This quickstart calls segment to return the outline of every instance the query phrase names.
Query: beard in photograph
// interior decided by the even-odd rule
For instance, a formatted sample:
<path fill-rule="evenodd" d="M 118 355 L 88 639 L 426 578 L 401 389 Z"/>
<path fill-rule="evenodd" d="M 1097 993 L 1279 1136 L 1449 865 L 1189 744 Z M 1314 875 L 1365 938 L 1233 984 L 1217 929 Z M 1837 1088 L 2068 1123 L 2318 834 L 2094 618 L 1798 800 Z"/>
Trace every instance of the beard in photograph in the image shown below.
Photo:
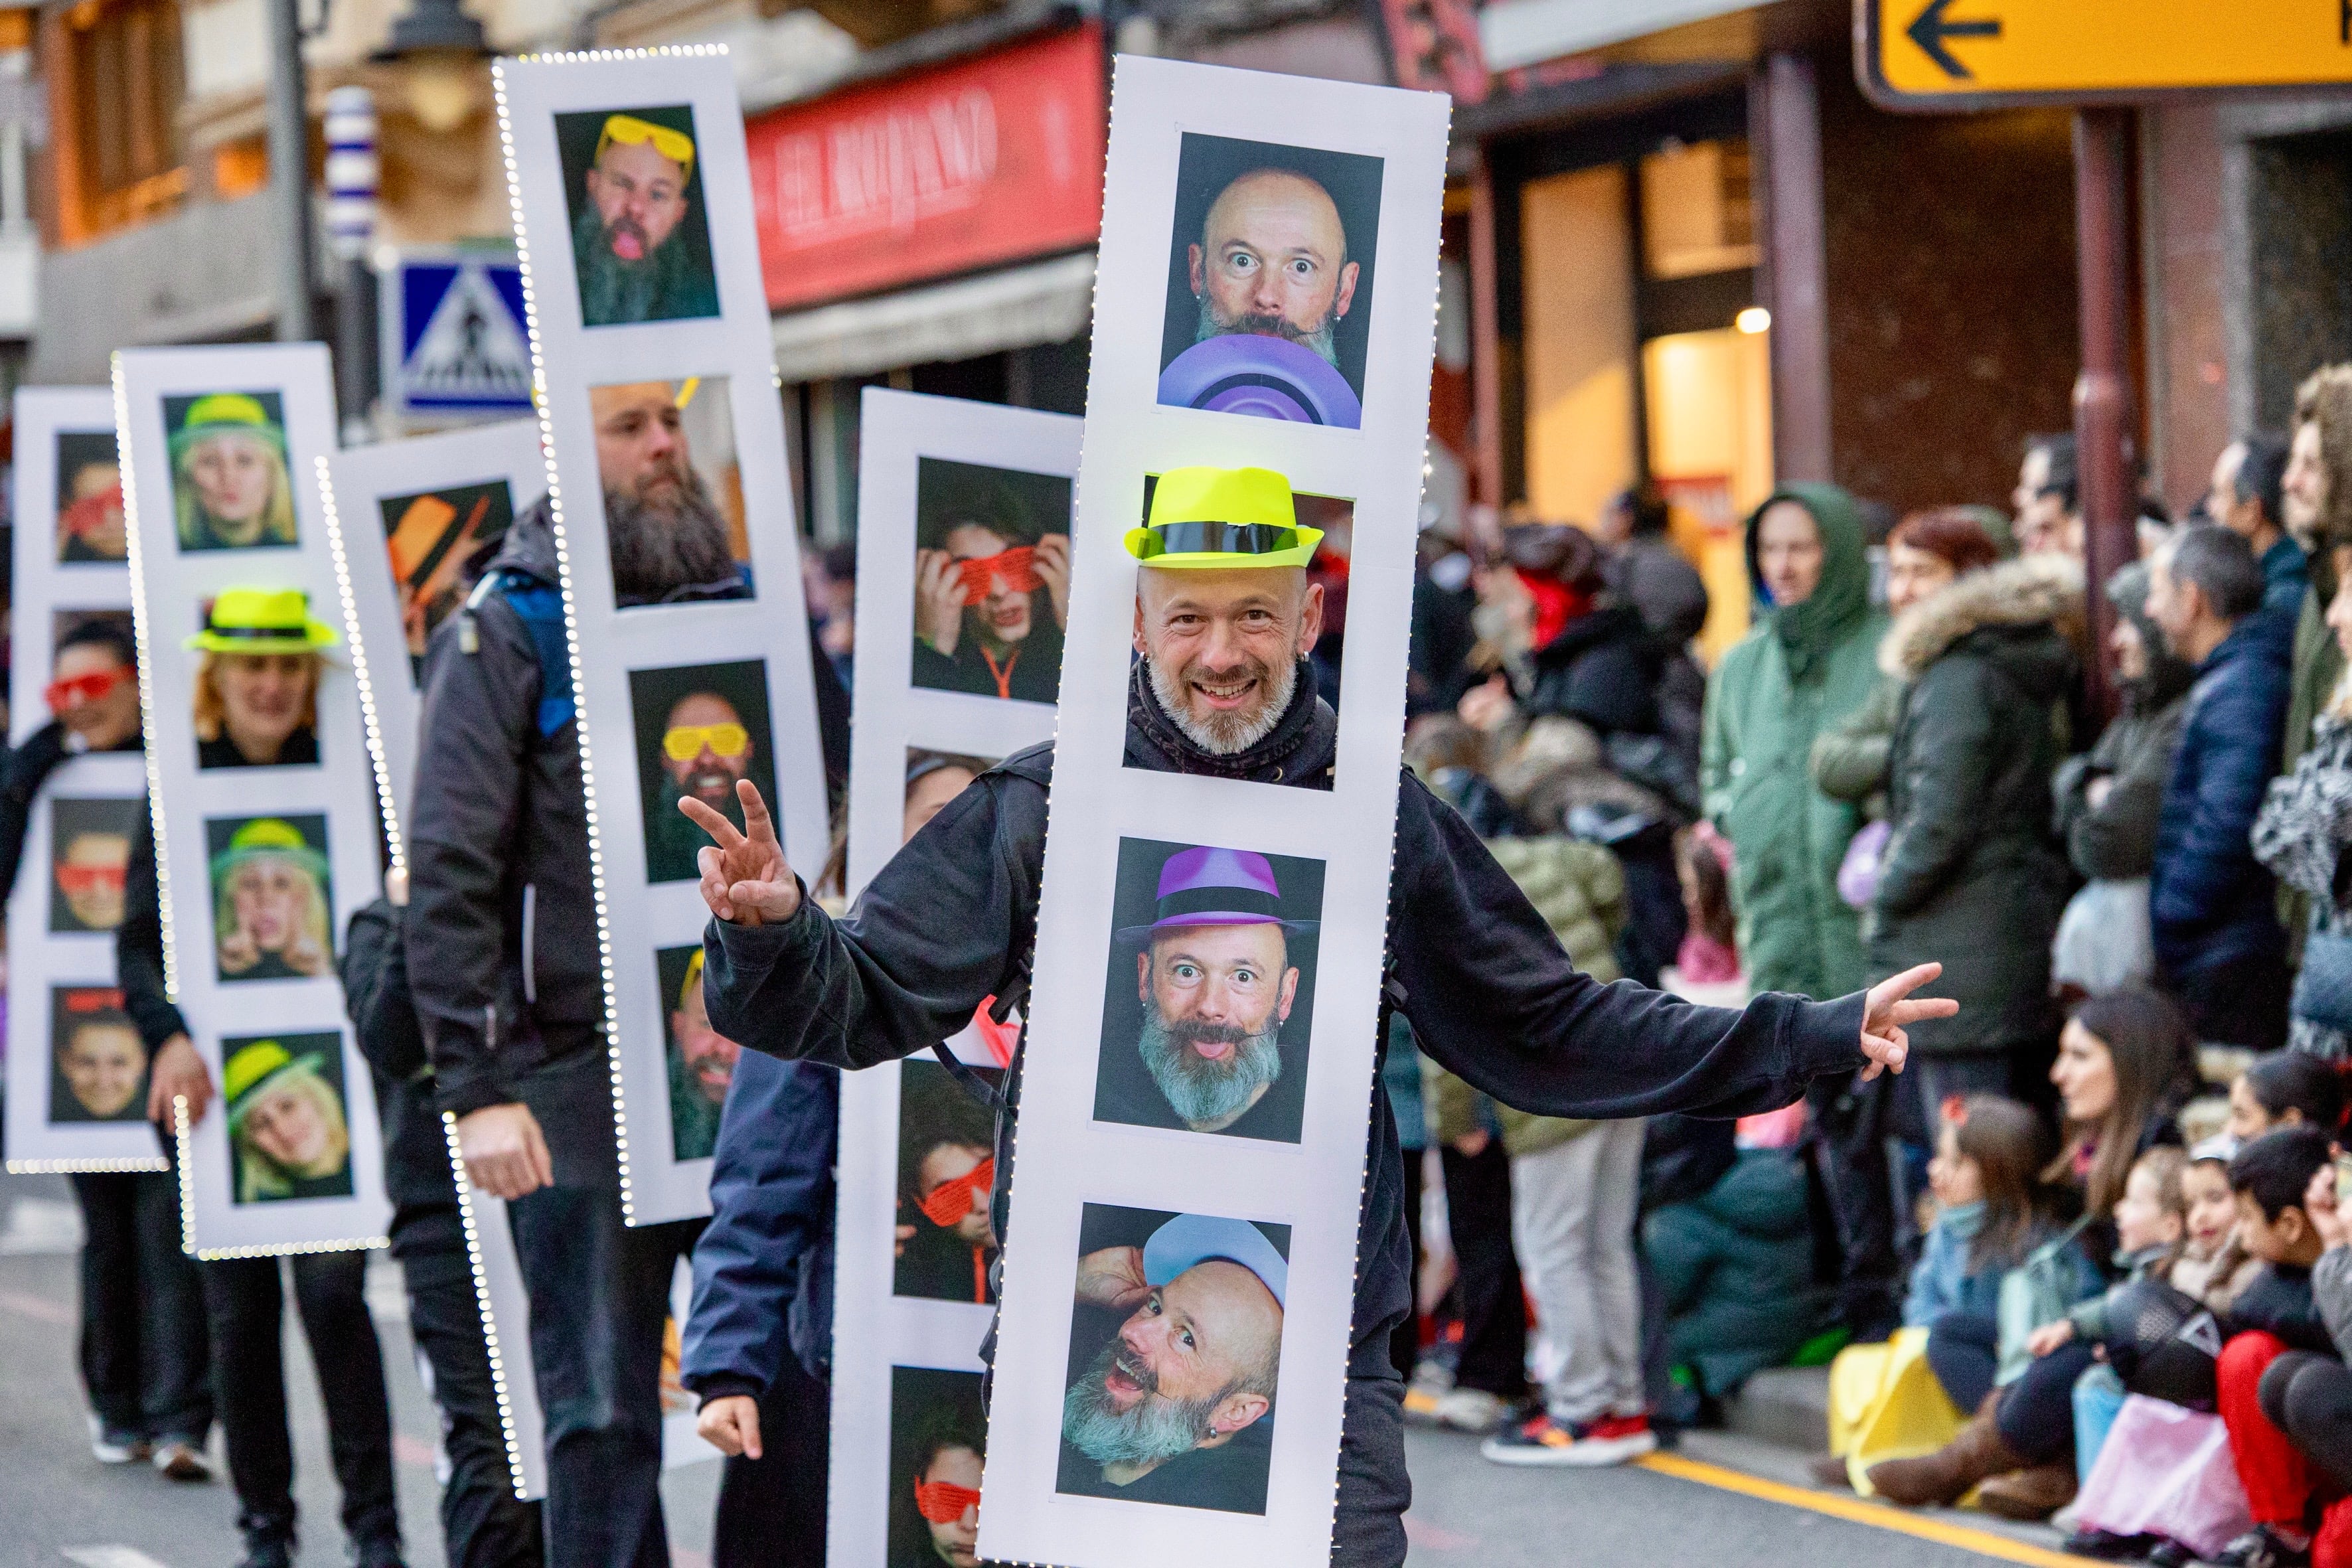
<path fill-rule="evenodd" d="M 586 203 L 574 221 L 573 246 L 583 321 L 593 323 L 624 323 L 653 321 L 669 313 L 662 307 L 691 292 L 695 280 L 691 275 L 694 259 L 682 237 L 682 226 L 671 228 L 656 239 L 643 226 L 625 212 L 607 224 L 595 203 Z"/>
<path fill-rule="evenodd" d="M 1230 1389 L 1194 1402 L 1161 1395 L 1155 1373 L 1116 1336 L 1066 1394 L 1063 1437 L 1090 1459 L 1104 1465 L 1156 1466 L 1194 1450 L 1212 1436 L 1211 1417 Z M 1109 1391 L 1109 1379 L 1115 1376 L 1142 1391 L 1132 1408 L 1120 1412 Z"/>
<path fill-rule="evenodd" d="M 1223 313 L 1213 298 L 1205 295 L 1200 300 L 1194 342 L 1198 343 L 1221 335 L 1246 334 L 1283 338 L 1304 346 L 1338 369 L 1336 344 L 1337 311 L 1327 312 L 1317 325 L 1303 329 L 1275 312 L 1245 311 L 1230 317 Z"/>
<path fill-rule="evenodd" d="M 680 451 L 659 459 L 629 488 L 607 488 L 604 497 L 609 545 L 617 596 L 657 600 L 683 587 L 731 583 L 740 576 L 727 526 L 705 480 Z"/>
<path fill-rule="evenodd" d="M 1296 661 L 1276 668 L 1244 654 L 1237 668 L 1213 671 L 1197 659 L 1173 673 L 1148 656 L 1144 662 L 1161 710 L 1189 741 L 1212 755 L 1232 755 L 1246 751 L 1270 733 L 1287 710 L 1294 697 L 1297 676 Z M 1192 689 L 1196 685 L 1215 692 L 1253 689 L 1256 701 L 1227 710 L 1192 702 Z"/>
<path fill-rule="evenodd" d="M 1282 1066 L 1278 1042 L 1282 1020 L 1271 1016 L 1263 1029 L 1254 1033 L 1237 1025 L 1214 1023 L 1194 1018 L 1169 1020 L 1155 997 L 1146 999 L 1138 1048 L 1151 1078 L 1179 1118 L 1197 1126 L 1228 1121 L 1248 1108 L 1258 1095 L 1278 1079 Z M 1203 1047 L 1223 1050 L 1214 1056 L 1203 1053 Z"/>

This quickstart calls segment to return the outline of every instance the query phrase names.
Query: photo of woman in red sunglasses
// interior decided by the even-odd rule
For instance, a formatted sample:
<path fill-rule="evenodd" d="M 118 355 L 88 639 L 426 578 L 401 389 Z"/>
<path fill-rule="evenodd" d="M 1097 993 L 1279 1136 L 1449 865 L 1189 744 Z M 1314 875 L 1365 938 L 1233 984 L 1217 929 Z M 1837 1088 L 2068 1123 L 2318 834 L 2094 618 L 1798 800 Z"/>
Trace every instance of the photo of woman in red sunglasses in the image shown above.
<path fill-rule="evenodd" d="M 1064 628 L 1067 618 L 1071 481 L 1066 478 L 926 458 L 919 460 L 917 487 L 918 526 L 912 684 L 919 688 L 1050 704 L 1057 696 Z"/>

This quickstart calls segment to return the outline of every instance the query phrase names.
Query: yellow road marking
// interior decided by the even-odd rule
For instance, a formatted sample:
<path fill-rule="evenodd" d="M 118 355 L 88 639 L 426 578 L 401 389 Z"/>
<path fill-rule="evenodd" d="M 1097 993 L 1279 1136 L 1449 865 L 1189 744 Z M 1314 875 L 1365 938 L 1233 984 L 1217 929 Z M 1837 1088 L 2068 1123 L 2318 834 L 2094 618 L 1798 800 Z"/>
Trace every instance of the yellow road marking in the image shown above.
<path fill-rule="evenodd" d="M 1661 1474 L 1885 1530 L 1904 1533 L 1956 1548 L 2038 1568 L 2082 1568 L 2083 1558 L 2036 1546 L 1996 1533 L 1909 1512 L 1847 1494 L 1809 1489 L 1758 1478 L 1727 1468 L 1662 1452 L 1635 1459 L 1637 1465 Z"/>

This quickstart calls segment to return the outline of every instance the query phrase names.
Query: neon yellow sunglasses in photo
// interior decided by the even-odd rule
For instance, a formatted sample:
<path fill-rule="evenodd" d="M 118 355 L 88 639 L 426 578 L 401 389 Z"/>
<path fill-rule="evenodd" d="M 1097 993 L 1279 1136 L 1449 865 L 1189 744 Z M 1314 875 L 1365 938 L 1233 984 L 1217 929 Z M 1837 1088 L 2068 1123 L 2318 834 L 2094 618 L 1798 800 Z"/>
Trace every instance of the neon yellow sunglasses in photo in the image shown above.
<path fill-rule="evenodd" d="M 690 177 L 696 153 L 695 142 L 685 133 L 630 115 L 618 113 L 609 116 L 603 126 L 594 159 L 600 163 L 606 150 L 614 143 L 634 146 L 650 144 L 656 153 L 681 166 L 681 178 Z"/>
<path fill-rule="evenodd" d="M 749 733 L 744 726 L 734 721 L 708 725 L 680 725 L 667 730 L 663 742 L 663 749 L 668 759 L 682 763 L 694 760 L 706 747 L 717 756 L 731 760 L 742 755 L 749 747 Z"/>

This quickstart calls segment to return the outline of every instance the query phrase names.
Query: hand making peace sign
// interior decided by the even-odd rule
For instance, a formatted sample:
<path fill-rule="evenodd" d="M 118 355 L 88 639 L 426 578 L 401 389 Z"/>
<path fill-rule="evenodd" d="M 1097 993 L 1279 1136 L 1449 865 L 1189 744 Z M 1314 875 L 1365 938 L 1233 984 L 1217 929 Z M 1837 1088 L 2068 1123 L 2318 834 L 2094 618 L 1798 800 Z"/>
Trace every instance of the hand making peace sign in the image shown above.
<path fill-rule="evenodd" d="M 751 926 L 787 921 L 799 910 L 802 896 L 799 883 L 787 861 L 774 830 L 772 818 L 754 783 L 741 779 L 736 786 L 746 826 L 740 832 L 713 807 L 690 796 L 680 799 L 680 809 L 716 841 L 698 851 L 699 891 L 714 915 L 720 920 Z"/>

